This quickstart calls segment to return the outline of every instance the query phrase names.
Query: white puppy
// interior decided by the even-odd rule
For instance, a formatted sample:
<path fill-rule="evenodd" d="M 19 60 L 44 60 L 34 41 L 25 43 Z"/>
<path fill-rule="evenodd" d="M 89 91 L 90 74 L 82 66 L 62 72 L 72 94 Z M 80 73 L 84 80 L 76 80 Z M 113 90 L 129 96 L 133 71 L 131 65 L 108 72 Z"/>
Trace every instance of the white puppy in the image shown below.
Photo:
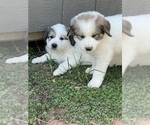
<path fill-rule="evenodd" d="M 82 50 L 86 52 L 94 58 L 92 61 L 92 66 L 91 71 L 93 71 L 93 76 L 91 80 L 88 84 L 89 87 L 100 87 L 103 81 L 105 74 L 110 63 L 115 53 L 121 53 L 121 37 L 122 33 L 121 29 L 122 25 L 122 20 L 121 16 L 108 17 L 109 21 L 105 19 L 105 17 L 101 14 L 97 12 L 93 11 L 89 11 L 89 12 L 80 13 L 71 20 L 70 27 L 70 31 L 68 35 L 69 35 L 70 40 L 77 44 Z"/>
<path fill-rule="evenodd" d="M 56 76 L 63 74 L 69 69 L 78 65 L 79 64 L 87 64 L 87 65 L 91 64 L 91 57 L 79 48 L 76 45 L 75 47 L 71 45 L 70 41 L 68 39 L 67 34 L 67 30 L 65 26 L 61 24 L 57 24 L 47 28 L 45 36 L 46 46 L 46 49 L 47 53 L 40 57 L 34 58 L 32 61 L 32 63 L 37 63 L 44 62 L 49 60 L 53 60 L 59 64 L 58 68 L 53 72 L 53 75 Z"/>
<path fill-rule="evenodd" d="M 128 66 L 132 66 L 141 65 L 139 66 L 146 65 L 150 65 L 150 31 L 149 33 L 150 26 L 150 22 L 149 24 L 150 18 L 150 14 L 148 14 L 144 15 L 132 16 L 126 17 L 122 17 L 126 20 L 123 20 L 123 33 L 122 37 L 123 57 L 122 73 L 123 75 Z M 132 35 L 133 33 L 134 37 L 132 37 Z M 131 35 L 130 30 L 132 33 L 132 34 Z"/>

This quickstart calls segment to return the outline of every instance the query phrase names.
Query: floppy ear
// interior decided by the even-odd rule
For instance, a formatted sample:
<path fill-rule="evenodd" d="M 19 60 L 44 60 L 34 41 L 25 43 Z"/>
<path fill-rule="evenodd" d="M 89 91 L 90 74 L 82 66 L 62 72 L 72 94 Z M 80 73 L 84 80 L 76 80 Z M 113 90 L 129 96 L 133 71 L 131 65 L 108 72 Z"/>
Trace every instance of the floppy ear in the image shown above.
<path fill-rule="evenodd" d="M 131 37 L 134 37 L 131 33 L 132 26 L 130 22 L 126 20 L 121 20 L 123 21 L 122 24 L 122 32 Z"/>
<path fill-rule="evenodd" d="M 109 22 L 110 21 L 108 21 L 105 19 L 103 19 L 103 23 L 104 24 L 100 25 L 101 30 L 105 33 L 110 37 L 112 37 L 112 35 L 110 33 L 111 26 Z"/>
<path fill-rule="evenodd" d="M 47 27 L 47 28 L 44 32 L 43 39 L 46 44 L 46 40 L 48 37 L 49 32 L 52 30 L 51 27 Z"/>
<path fill-rule="evenodd" d="M 75 46 L 75 42 L 76 43 L 74 39 L 74 31 L 73 26 L 70 26 L 69 30 L 67 34 L 68 37 L 72 46 Z"/>

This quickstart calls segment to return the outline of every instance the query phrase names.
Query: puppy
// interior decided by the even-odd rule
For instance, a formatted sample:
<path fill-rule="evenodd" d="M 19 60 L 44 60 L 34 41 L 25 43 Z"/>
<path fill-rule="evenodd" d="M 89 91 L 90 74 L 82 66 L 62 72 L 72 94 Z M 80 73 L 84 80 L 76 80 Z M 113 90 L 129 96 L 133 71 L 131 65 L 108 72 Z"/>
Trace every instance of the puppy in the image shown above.
<path fill-rule="evenodd" d="M 98 12 L 94 11 L 90 11 L 88 12 L 84 12 L 77 15 L 71 19 L 70 26 L 70 30 L 68 34 L 69 37 L 73 44 L 73 45 L 78 44 L 75 46 L 78 46 L 84 51 L 93 57 L 92 64 L 92 68 L 89 70 L 93 71 L 93 76 L 91 80 L 88 84 L 89 87 L 93 87 L 95 88 L 100 87 L 103 81 L 105 74 L 110 63 L 114 55 L 120 52 L 121 54 L 121 32 L 122 34 L 121 30 L 122 22 L 121 17 L 115 16 L 117 17 L 109 17 L 109 21 L 101 14 Z"/>
<path fill-rule="evenodd" d="M 123 61 L 122 73 L 123 75 L 128 66 L 135 66 L 140 65 L 138 66 L 146 65 L 150 65 L 150 36 L 149 32 L 150 24 L 149 22 L 150 18 L 150 14 L 147 14 L 143 15 L 139 15 L 135 16 L 123 17 L 124 18 L 123 23 L 123 32 L 122 36 L 123 56 Z M 132 35 L 131 33 L 132 31 Z M 133 36 L 134 34 L 134 38 Z"/>
<path fill-rule="evenodd" d="M 59 64 L 58 68 L 53 72 L 53 75 L 56 76 L 63 74 L 72 67 L 74 67 L 78 65 L 79 64 L 83 65 L 87 65 L 91 64 L 91 57 L 79 48 L 80 47 L 75 46 L 75 47 L 71 45 L 71 44 L 67 37 L 67 31 L 66 27 L 62 24 L 57 24 L 50 27 L 48 27 L 46 32 L 45 33 L 45 38 L 44 38 L 46 42 L 46 51 L 47 53 L 40 57 L 34 58 L 32 61 L 32 63 L 39 63 L 44 62 L 49 60 L 53 60 Z"/>
<path fill-rule="evenodd" d="M 10 58 L 6 60 L 6 63 L 12 64 L 13 63 L 23 63 L 28 62 L 28 54 L 27 54 L 17 57 Z"/>

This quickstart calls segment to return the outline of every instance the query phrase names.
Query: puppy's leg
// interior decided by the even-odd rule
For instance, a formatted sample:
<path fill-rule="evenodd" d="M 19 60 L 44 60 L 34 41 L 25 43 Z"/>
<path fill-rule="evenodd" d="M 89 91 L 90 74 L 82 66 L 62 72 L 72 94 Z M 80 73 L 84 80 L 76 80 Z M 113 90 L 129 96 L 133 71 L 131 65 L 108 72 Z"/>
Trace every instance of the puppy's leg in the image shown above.
<path fill-rule="evenodd" d="M 95 58 L 92 62 L 92 66 L 88 68 L 87 68 L 85 72 L 89 74 L 93 74 L 94 68 L 95 70 L 95 64 L 96 66 L 95 62 Z"/>
<path fill-rule="evenodd" d="M 135 58 L 137 54 L 136 53 L 135 51 L 131 50 L 132 51 L 128 51 L 127 55 L 124 50 L 123 52 L 122 59 L 122 74 L 123 76 L 127 68 Z"/>
<path fill-rule="evenodd" d="M 47 53 L 43 55 L 43 56 L 35 58 L 32 60 L 32 63 L 42 63 L 47 61 L 50 60 L 50 55 Z"/>
<path fill-rule="evenodd" d="M 77 63 L 74 59 L 70 60 L 67 60 L 60 64 L 57 69 L 53 72 L 53 76 L 58 76 L 64 74 L 66 72 L 68 72 L 66 71 L 72 68 L 72 67 L 76 67 L 78 65 L 78 61 Z"/>
<path fill-rule="evenodd" d="M 89 74 L 93 74 L 93 69 L 95 68 L 92 67 L 90 67 L 86 69 L 85 72 Z"/>
<path fill-rule="evenodd" d="M 8 64 L 15 63 L 19 63 L 28 62 L 28 54 L 25 54 L 25 55 L 17 57 L 10 58 L 6 60 L 6 63 L 10 63 Z"/>
<path fill-rule="evenodd" d="M 96 88 L 100 87 L 103 81 L 106 71 L 111 60 L 111 57 L 105 59 L 103 58 L 96 58 L 95 61 L 96 61 L 95 65 L 95 69 L 93 71 L 93 76 L 91 80 L 88 84 L 88 87 L 95 88 Z"/>

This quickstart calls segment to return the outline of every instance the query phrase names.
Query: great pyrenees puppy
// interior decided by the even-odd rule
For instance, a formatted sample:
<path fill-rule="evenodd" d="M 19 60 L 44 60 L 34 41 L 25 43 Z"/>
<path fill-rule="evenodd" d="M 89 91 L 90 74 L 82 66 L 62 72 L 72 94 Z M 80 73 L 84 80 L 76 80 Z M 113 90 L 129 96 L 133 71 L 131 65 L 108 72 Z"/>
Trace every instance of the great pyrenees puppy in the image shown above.
<path fill-rule="evenodd" d="M 123 50 L 122 55 L 123 55 L 122 62 L 122 73 L 123 75 L 128 66 L 137 66 L 137 65 L 141 66 L 146 65 L 150 65 L 150 31 L 149 33 L 150 26 L 150 22 L 149 24 L 150 18 L 150 14 L 144 14 L 146 15 L 141 15 L 133 16 L 123 17 L 123 26 L 122 43 Z"/>
<path fill-rule="evenodd" d="M 63 74 L 68 70 L 73 67 L 75 67 L 80 64 L 83 65 L 90 65 L 91 63 L 92 58 L 91 56 L 87 54 L 78 47 L 76 46 L 72 46 L 67 36 L 67 28 L 62 24 L 57 24 L 50 27 L 48 27 L 46 32 L 45 33 L 45 38 L 44 38 L 46 42 L 46 46 L 45 48 L 47 53 L 40 57 L 34 58 L 32 61 L 32 63 L 39 63 L 44 62 L 49 60 L 53 60 L 59 64 L 58 68 L 53 72 L 53 75 L 56 76 Z"/>
<path fill-rule="evenodd" d="M 116 55 L 121 54 L 121 48 L 122 28 L 122 16 L 120 15 L 113 16 L 105 18 L 103 15 L 98 12 L 94 11 L 87 11 L 89 12 L 84 12 L 77 15 L 71 19 L 70 26 L 70 30 L 68 34 L 71 42 L 72 40 L 72 45 L 76 45 L 77 46 L 87 53 L 93 57 L 92 63 L 92 67 L 87 69 L 87 72 L 93 71 L 93 76 L 89 83 L 88 84 L 89 87 L 93 87 L 95 88 L 100 87 L 102 83 L 109 64 L 112 60 L 113 56 Z"/>

